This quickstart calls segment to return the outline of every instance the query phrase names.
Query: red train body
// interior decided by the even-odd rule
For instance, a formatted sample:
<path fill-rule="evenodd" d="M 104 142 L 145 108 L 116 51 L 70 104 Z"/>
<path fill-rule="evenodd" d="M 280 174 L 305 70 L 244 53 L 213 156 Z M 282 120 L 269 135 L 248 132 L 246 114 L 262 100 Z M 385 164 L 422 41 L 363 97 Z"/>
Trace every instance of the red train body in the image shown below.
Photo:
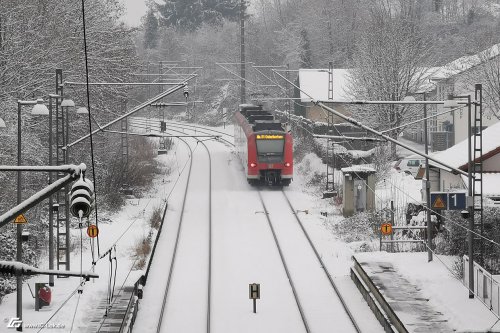
<path fill-rule="evenodd" d="M 239 111 L 235 113 L 234 117 L 235 143 L 238 155 L 244 166 L 248 182 L 252 185 L 258 185 L 263 184 L 288 186 L 291 182 L 293 178 L 293 143 L 291 134 L 287 132 L 281 123 L 275 119 L 273 115 L 267 111 L 263 111 L 261 106 L 249 104 L 242 104 Z"/>

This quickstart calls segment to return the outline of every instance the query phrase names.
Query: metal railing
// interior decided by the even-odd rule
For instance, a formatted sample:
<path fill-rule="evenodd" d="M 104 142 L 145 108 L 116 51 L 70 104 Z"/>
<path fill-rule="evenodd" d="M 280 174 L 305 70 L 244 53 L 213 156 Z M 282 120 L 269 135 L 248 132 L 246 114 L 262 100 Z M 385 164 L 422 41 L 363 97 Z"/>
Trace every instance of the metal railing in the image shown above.
<path fill-rule="evenodd" d="M 500 282 L 495 279 L 492 274 L 474 261 L 474 288 L 473 293 L 486 307 L 498 317 L 500 318 Z M 469 257 L 465 254 L 462 259 L 463 267 L 463 277 L 462 282 L 467 288 L 469 284 Z"/>

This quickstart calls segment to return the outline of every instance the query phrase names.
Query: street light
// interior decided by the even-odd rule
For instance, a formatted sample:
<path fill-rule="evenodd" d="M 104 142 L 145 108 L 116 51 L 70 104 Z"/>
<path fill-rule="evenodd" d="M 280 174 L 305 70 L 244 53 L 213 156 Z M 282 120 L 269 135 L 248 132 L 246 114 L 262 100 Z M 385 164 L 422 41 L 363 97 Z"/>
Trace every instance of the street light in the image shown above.
<path fill-rule="evenodd" d="M 63 107 L 74 107 L 75 105 L 74 101 L 65 97 L 62 101 L 60 106 Z"/>
<path fill-rule="evenodd" d="M 33 108 L 32 111 L 32 115 L 49 115 L 49 110 L 45 104 L 44 103 L 43 99 L 37 99 L 36 103 Z"/>
<path fill-rule="evenodd" d="M 87 108 L 83 106 L 81 107 L 79 107 L 76 111 L 77 114 L 88 114 L 89 112 Z"/>
<path fill-rule="evenodd" d="M 21 151 L 22 146 L 21 141 L 21 112 L 22 106 L 30 105 L 34 105 L 32 112 L 32 114 L 49 114 L 44 110 L 48 108 L 43 104 L 43 100 L 40 99 L 36 101 L 28 101 L 18 100 L 17 128 L 18 132 L 17 150 L 17 166 L 22 166 L 22 160 Z M 22 321 L 22 277 L 20 274 L 16 274 L 17 303 L 17 318 Z M 16 259 L 18 262 L 22 262 L 22 235 L 23 229 L 22 224 L 17 224 L 16 229 Z M 22 200 L 21 195 L 22 180 L 21 175 L 21 171 L 17 171 L 17 204 L 20 204 Z M 22 331 L 22 326 L 19 326 L 16 331 Z"/>

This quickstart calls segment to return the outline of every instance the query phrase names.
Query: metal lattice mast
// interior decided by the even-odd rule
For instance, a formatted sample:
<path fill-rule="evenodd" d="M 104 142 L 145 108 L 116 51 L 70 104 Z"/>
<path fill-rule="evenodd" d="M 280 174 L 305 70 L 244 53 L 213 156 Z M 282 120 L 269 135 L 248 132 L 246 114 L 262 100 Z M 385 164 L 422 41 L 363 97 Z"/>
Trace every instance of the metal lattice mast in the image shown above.
<path fill-rule="evenodd" d="M 287 121 L 290 126 L 290 121 L 291 105 L 290 98 L 292 97 L 290 93 L 289 80 L 289 71 L 290 67 L 289 64 L 287 64 L 286 69 L 286 83 L 285 81 L 286 87 L 285 85 L 286 93 L 285 109 L 287 116 Z"/>
<path fill-rule="evenodd" d="M 240 3 L 240 64 L 240 74 L 241 78 L 240 83 L 240 103 L 244 105 L 246 98 L 246 94 L 245 79 L 246 75 L 245 64 L 246 59 L 245 58 L 245 5 L 244 0 L 241 0 Z"/>
<path fill-rule="evenodd" d="M 475 91 L 474 117 L 473 130 L 473 161 L 472 166 L 473 188 L 472 192 L 473 196 L 475 220 L 474 229 L 480 232 L 481 235 L 484 235 L 483 211 L 482 174 L 483 170 L 482 153 L 482 146 L 483 142 L 482 133 L 482 84 L 475 84 Z M 480 265 L 484 266 L 485 243 L 483 238 L 479 237 L 475 237 L 474 241 L 477 244 L 475 254 L 476 259 Z"/>
<path fill-rule="evenodd" d="M 64 266 L 65 270 L 70 270 L 70 259 L 69 250 L 70 246 L 69 241 L 69 210 L 68 189 L 67 185 L 56 193 L 56 202 L 58 206 L 56 214 L 56 227 L 57 231 L 56 244 L 57 270 L 61 270 L 61 266 Z M 55 107 L 56 115 L 56 166 L 67 164 L 67 150 L 62 148 L 66 146 L 68 137 L 67 134 L 68 127 L 67 120 L 67 116 L 61 106 L 62 99 L 56 99 Z M 62 69 L 56 69 L 56 92 L 59 96 L 63 96 L 63 92 Z M 66 175 L 61 172 L 57 173 L 57 179 L 62 178 Z"/>
<path fill-rule="evenodd" d="M 124 134 L 121 134 L 121 148 L 122 166 L 125 173 L 128 169 L 128 158 L 129 154 L 128 139 L 128 118 L 125 118 L 121 120 L 121 132 Z M 126 105 L 125 101 L 123 105 L 124 111 L 126 110 Z"/>
<path fill-rule="evenodd" d="M 326 154 L 326 190 L 322 197 L 326 198 L 335 196 L 335 179 L 334 175 L 335 171 L 335 164 L 334 157 L 335 159 L 334 148 L 334 139 L 328 137 L 327 141 Z M 328 100 L 333 100 L 333 62 L 329 62 L 328 79 Z M 334 135 L 334 116 L 332 113 L 328 113 L 327 118 L 327 135 Z"/>

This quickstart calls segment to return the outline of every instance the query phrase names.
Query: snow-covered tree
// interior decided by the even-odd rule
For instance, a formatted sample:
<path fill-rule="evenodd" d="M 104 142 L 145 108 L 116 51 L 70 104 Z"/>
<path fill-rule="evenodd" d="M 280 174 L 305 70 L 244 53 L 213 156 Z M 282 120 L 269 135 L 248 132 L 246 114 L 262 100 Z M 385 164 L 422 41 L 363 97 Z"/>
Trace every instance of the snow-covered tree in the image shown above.
<path fill-rule="evenodd" d="M 349 88 L 352 95 L 359 99 L 399 101 L 409 94 L 415 93 L 425 77 L 426 71 L 422 68 L 431 64 L 431 55 L 432 45 L 426 36 L 421 33 L 416 16 L 417 12 L 411 9 L 407 11 L 405 7 L 396 8 L 382 6 L 386 2 L 381 0 L 373 3 L 368 10 L 369 15 L 357 44 L 356 53 L 352 67 Z M 383 130 L 390 129 L 401 125 L 414 116 L 413 108 L 397 105 L 378 105 L 378 106 L 358 108 L 354 109 L 354 113 L 357 119 L 362 119 L 373 127 Z M 391 137 L 396 138 L 402 129 L 397 129 L 390 132 Z M 391 150 L 395 155 L 395 144 Z"/>
<path fill-rule="evenodd" d="M 158 40 L 158 21 L 154 14 L 153 9 L 149 9 L 144 22 L 144 46 L 147 50 L 148 49 L 156 48 Z"/>
<path fill-rule="evenodd" d="M 176 27 L 182 31 L 194 31 L 201 27 L 203 23 L 214 25 L 222 25 L 224 18 L 233 21 L 239 18 L 240 12 L 240 0 L 166 0 L 162 3 L 157 4 L 157 8 L 162 17 L 160 21 L 163 25 Z"/>

